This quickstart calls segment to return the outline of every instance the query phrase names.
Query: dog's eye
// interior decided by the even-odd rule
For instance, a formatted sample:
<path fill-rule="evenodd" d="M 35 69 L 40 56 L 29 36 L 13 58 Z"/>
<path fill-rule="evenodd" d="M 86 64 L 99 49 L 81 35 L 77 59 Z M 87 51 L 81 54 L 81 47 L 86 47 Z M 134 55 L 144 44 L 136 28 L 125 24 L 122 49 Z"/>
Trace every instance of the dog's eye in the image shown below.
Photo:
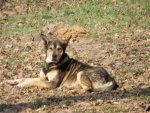
<path fill-rule="evenodd" d="M 52 50 L 54 48 L 51 47 L 48 49 Z"/>
<path fill-rule="evenodd" d="M 58 52 L 59 50 L 61 53 L 62 49 L 63 48 L 58 48 Z"/>

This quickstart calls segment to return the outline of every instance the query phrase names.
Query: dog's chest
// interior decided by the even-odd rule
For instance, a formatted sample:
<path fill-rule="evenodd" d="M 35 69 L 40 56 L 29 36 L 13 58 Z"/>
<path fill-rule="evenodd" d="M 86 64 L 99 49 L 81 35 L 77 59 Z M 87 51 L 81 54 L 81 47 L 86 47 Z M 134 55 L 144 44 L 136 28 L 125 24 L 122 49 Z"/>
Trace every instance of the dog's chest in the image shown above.
<path fill-rule="evenodd" d="M 52 70 L 46 74 L 47 77 L 49 81 L 59 81 L 59 71 L 57 70 Z"/>

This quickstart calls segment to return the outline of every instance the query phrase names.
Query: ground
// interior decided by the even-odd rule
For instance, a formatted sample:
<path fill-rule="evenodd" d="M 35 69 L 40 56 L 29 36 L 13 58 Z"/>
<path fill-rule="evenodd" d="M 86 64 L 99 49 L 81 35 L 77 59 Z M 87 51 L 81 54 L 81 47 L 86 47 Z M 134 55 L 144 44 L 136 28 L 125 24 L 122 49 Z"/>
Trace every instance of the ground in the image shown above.
<path fill-rule="evenodd" d="M 4 2 L 1 6 L 0 19 L 0 75 L 0 112 L 5 113 L 43 112 L 62 113 L 93 113 L 97 112 L 112 113 L 125 113 L 123 112 L 140 113 L 145 112 L 150 110 L 150 34 L 150 27 L 149 2 L 146 0 L 133 1 L 119 0 L 118 1 L 112 0 L 101 1 L 95 0 L 91 1 L 81 0 L 63 0 L 49 1 L 43 0 L 43 2 L 29 0 L 19 5 L 18 6 L 16 1 L 12 1 L 0 0 Z M 69 45 L 67 51 L 70 56 L 88 64 L 98 66 L 102 66 L 107 69 L 110 74 L 115 78 L 119 85 L 118 89 L 114 91 L 101 93 L 102 92 L 95 92 L 82 94 L 74 93 L 65 89 L 62 91 L 57 89 L 51 90 L 43 88 L 19 88 L 15 86 L 11 86 L 6 84 L 2 84 L 3 80 L 20 78 L 31 77 L 37 77 L 44 62 L 44 51 L 43 44 L 39 35 L 41 30 L 42 30 L 47 26 L 53 26 L 50 30 L 53 29 L 55 24 L 63 24 L 61 27 L 74 25 L 83 27 L 87 31 L 81 35 L 75 35 L 76 40 L 73 40 Z"/>

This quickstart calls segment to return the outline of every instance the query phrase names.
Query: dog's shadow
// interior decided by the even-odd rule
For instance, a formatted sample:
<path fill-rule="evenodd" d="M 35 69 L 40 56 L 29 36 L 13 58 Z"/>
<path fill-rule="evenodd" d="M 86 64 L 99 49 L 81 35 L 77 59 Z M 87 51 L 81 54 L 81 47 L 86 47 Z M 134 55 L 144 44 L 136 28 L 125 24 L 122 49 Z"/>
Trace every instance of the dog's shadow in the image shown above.
<path fill-rule="evenodd" d="M 57 105 L 61 103 L 61 105 L 66 104 L 67 101 L 69 104 L 72 103 L 87 101 L 94 101 L 100 99 L 105 101 L 106 100 L 118 99 L 128 98 L 142 96 L 142 95 L 145 96 L 150 96 L 150 87 L 144 88 L 145 89 L 138 87 L 137 88 L 130 90 L 121 90 L 110 92 L 106 92 L 100 93 L 102 92 L 96 92 L 84 94 L 81 95 L 71 96 L 68 95 L 60 97 L 56 97 L 54 96 L 41 99 L 37 100 L 38 102 L 34 103 L 36 102 L 19 103 L 17 104 L 0 104 L 0 112 L 4 112 L 11 111 L 13 113 L 14 113 L 27 109 L 25 108 L 37 109 L 43 106 L 44 105 Z"/>

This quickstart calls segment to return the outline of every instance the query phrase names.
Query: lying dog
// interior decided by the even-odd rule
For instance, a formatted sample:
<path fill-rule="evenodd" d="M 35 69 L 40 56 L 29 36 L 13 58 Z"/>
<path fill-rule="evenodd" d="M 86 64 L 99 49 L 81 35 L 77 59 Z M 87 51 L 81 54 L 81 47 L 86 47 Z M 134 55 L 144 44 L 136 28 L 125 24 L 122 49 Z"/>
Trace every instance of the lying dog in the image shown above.
<path fill-rule="evenodd" d="M 41 77 L 37 78 L 28 78 L 24 79 L 10 80 L 6 82 L 12 84 L 16 84 L 20 87 L 25 87 L 36 86 L 47 87 L 51 89 L 59 87 L 63 88 L 61 87 L 72 89 L 78 89 L 84 91 L 109 91 L 117 88 L 118 86 L 116 82 L 107 72 L 104 68 L 98 67 L 93 67 L 82 63 L 74 59 L 70 58 L 69 57 L 66 53 L 65 51 L 69 41 L 69 39 L 67 40 L 59 40 L 57 39 L 49 40 L 46 36 L 42 35 L 42 38 L 44 42 L 45 48 L 46 57 L 45 62 L 45 66 L 41 71 L 39 76 Z"/>

